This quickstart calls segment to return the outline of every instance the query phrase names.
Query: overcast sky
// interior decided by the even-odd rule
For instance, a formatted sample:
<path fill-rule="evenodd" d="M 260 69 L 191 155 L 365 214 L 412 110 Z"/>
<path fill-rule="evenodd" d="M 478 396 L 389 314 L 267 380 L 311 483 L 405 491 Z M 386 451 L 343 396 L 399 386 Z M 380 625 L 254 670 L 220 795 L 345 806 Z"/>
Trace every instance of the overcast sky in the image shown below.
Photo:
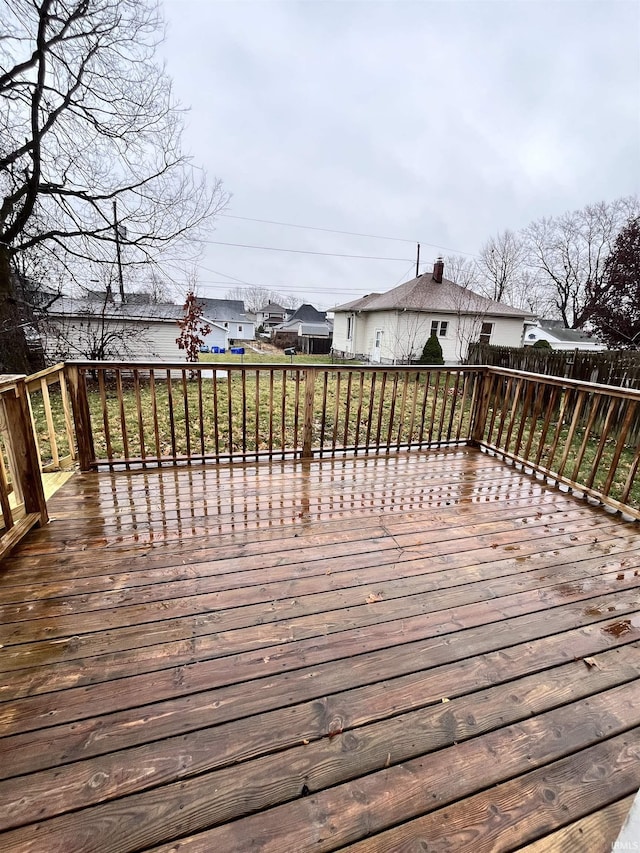
<path fill-rule="evenodd" d="M 640 191 L 640 2 L 636 0 L 478 0 L 429 2 L 323 0 L 246 2 L 242 0 L 163 0 L 168 35 L 162 50 L 180 102 L 189 107 L 184 140 L 186 150 L 233 195 L 226 216 L 218 219 L 209 241 L 396 259 L 389 262 L 242 248 L 208 243 L 199 274 L 199 294 L 222 298 L 235 279 L 296 295 L 324 309 L 369 292 L 386 290 L 414 275 L 415 241 L 420 240 L 425 271 L 439 253 L 477 253 L 485 239 L 505 228 L 518 229 L 534 219 Z M 257 219 L 398 238 L 409 242 L 363 238 L 247 221 Z"/>

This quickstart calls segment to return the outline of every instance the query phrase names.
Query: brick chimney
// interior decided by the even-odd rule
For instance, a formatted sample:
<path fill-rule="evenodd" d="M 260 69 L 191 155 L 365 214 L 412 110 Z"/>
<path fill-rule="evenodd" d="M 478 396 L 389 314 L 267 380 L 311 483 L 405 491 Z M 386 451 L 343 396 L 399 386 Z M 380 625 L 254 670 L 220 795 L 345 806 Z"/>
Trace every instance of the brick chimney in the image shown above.
<path fill-rule="evenodd" d="M 443 279 L 444 266 L 444 262 L 442 257 L 438 257 L 435 263 L 433 268 L 432 279 L 437 283 L 441 283 Z"/>

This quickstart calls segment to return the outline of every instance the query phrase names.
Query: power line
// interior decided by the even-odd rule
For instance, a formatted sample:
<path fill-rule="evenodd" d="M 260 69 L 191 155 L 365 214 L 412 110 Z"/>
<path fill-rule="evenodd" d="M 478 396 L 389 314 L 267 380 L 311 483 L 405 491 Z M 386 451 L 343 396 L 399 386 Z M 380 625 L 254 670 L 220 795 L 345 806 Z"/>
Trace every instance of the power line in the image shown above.
<path fill-rule="evenodd" d="M 367 234 L 336 229 L 318 227 L 254 218 L 222 213 L 221 217 L 253 222 L 261 223 L 308 230 L 367 238 L 393 241 L 409 243 L 416 243 L 417 241 L 405 238 L 401 238 L 378 235 Z"/>
<path fill-rule="evenodd" d="M 225 213 L 221 213 L 220 217 L 246 221 L 314 231 L 366 238 L 384 240 L 414 244 L 419 242 L 425 246 L 456 254 L 475 256 L 475 253 L 450 248 L 427 242 L 428 241 L 404 238 L 400 238 L 382 235 L 378 235 L 312 226 L 242 216 Z"/>
<path fill-rule="evenodd" d="M 395 258 L 379 256 L 370 256 L 316 251 L 292 249 L 268 246 L 261 246 L 250 244 L 241 244 L 229 242 L 210 240 L 201 241 L 210 244 L 260 250 L 273 251 L 321 256 L 326 256 L 359 259 L 376 260 L 396 262 L 407 262 L 411 259 L 403 258 Z"/>

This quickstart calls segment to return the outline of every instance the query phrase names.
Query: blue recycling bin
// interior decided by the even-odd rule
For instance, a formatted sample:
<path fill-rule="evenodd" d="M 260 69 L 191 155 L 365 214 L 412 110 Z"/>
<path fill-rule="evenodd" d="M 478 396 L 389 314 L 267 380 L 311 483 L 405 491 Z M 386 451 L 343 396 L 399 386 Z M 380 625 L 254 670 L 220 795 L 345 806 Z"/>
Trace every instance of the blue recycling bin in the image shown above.
<path fill-rule="evenodd" d="M 231 354 L 238 355 L 244 355 L 245 352 L 244 347 L 232 347 L 231 350 Z"/>
<path fill-rule="evenodd" d="M 211 348 L 211 352 L 214 354 L 219 354 L 220 350 L 221 349 L 217 346 L 212 346 Z"/>

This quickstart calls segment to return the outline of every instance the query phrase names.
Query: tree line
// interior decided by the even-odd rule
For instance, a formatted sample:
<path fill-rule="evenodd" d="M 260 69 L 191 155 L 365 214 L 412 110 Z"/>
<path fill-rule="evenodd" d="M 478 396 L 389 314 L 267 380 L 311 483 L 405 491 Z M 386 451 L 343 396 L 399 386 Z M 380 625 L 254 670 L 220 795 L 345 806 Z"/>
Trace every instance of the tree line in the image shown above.
<path fill-rule="evenodd" d="M 505 230 L 485 242 L 476 260 L 455 256 L 447 259 L 448 276 L 461 285 L 477 289 L 487 297 L 530 311 L 538 316 L 560 319 L 566 328 L 591 328 L 611 347 L 630 348 L 640 343 L 640 203 L 635 195 L 611 201 L 587 205 L 581 209 L 535 220 L 520 231 Z"/>

